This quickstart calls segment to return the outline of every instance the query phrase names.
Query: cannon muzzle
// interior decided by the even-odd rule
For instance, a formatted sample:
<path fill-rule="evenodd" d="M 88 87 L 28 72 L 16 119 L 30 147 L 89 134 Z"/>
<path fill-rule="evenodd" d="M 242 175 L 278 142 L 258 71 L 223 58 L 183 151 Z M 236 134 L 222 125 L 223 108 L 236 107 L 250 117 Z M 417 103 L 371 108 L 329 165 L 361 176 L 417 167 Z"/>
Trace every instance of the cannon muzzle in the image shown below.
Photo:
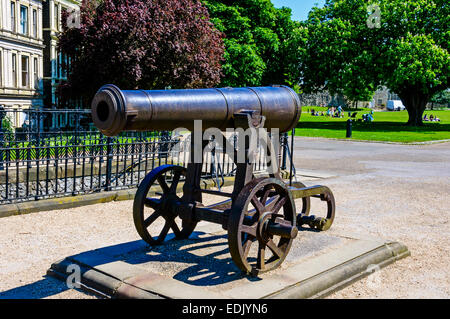
<path fill-rule="evenodd" d="M 300 101 L 297 94 L 291 89 L 285 86 L 258 87 L 252 88 L 227 88 L 168 90 L 121 90 L 116 86 L 109 84 L 102 87 L 96 94 L 92 102 L 92 118 L 97 128 L 104 134 L 108 136 L 114 136 L 123 131 L 168 131 L 180 128 L 194 130 L 194 120 L 202 120 L 202 129 L 215 128 L 222 130 L 239 127 L 235 122 L 235 115 L 244 112 L 252 112 L 265 117 L 264 127 L 268 129 L 278 129 L 282 132 L 287 132 L 296 126 L 301 114 Z"/>

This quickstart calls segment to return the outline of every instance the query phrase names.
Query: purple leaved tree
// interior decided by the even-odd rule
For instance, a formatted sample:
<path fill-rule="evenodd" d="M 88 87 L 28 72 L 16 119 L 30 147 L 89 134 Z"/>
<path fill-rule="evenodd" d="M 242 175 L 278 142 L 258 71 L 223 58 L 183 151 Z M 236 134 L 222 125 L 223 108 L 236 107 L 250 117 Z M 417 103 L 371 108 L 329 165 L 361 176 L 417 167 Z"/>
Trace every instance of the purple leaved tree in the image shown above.
<path fill-rule="evenodd" d="M 85 0 L 81 7 L 79 22 L 76 26 L 69 22 L 69 13 L 63 14 L 64 28 L 59 37 L 59 50 L 69 57 L 67 82 L 61 84 L 58 91 L 63 102 L 73 98 L 82 98 L 85 106 L 89 106 L 90 100 L 99 87 L 107 83 L 113 83 L 124 89 L 150 89 L 211 87 L 221 82 L 221 64 L 224 53 L 223 36 L 210 21 L 207 9 L 197 0 L 102 0 L 98 6 L 92 1 Z"/>

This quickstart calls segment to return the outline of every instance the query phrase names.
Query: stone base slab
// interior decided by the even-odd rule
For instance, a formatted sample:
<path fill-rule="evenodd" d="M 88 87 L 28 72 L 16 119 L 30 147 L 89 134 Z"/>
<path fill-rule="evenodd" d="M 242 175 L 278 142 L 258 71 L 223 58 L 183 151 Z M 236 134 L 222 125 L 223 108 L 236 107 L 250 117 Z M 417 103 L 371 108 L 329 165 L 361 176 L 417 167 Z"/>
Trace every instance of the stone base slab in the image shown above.
<path fill-rule="evenodd" d="M 250 299 L 279 298 L 290 299 L 323 297 L 354 282 L 395 261 L 410 255 L 408 248 L 399 243 L 386 240 L 356 238 L 347 236 L 331 235 L 304 229 L 295 240 L 287 257 L 281 267 L 256 278 L 242 274 L 234 264 L 228 250 L 227 233 L 215 225 L 201 222 L 189 240 L 171 240 L 162 246 L 152 247 L 140 240 L 102 248 L 68 257 L 51 265 L 48 274 L 62 280 L 72 280 L 74 265 L 78 266 L 80 270 L 81 288 L 107 298 L 147 298 L 192 299 Z"/>

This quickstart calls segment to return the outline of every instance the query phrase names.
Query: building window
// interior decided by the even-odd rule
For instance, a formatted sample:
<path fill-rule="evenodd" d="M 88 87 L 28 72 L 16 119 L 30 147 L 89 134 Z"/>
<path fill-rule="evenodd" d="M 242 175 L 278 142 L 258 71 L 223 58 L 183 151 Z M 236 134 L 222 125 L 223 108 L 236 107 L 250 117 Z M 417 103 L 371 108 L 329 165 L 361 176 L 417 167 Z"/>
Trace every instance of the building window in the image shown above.
<path fill-rule="evenodd" d="M 17 58 L 16 54 L 12 54 L 12 81 L 13 87 L 17 87 Z"/>
<path fill-rule="evenodd" d="M 56 72 L 56 78 L 60 78 L 60 59 L 61 55 L 58 50 L 57 53 L 56 64 L 56 68 L 55 72 L 56 70 L 55 74 Z"/>
<path fill-rule="evenodd" d="M 15 33 L 16 31 L 16 17 L 15 2 L 11 2 L 11 31 Z"/>
<path fill-rule="evenodd" d="M 20 33 L 23 34 L 27 35 L 28 33 L 28 8 L 25 6 L 20 5 Z"/>
<path fill-rule="evenodd" d="M 68 8 L 61 6 L 61 17 L 60 22 L 61 30 L 65 24 L 66 26 L 67 24 L 67 22 L 69 15 L 66 15 L 66 14 L 69 10 Z M 66 18 L 66 21 L 63 21 L 63 16 L 67 17 Z"/>
<path fill-rule="evenodd" d="M 29 87 L 29 57 L 25 56 L 22 56 L 21 60 L 22 64 L 22 87 Z"/>
<path fill-rule="evenodd" d="M 38 58 L 34 58 L 33 63 L 34 64 L 33 67 L 34 88 L 37 89 L 39 88 L 39 84 L 38 69 Z"/>
<path fill-rule="evenodd" d="M 54 25 L 56 30 L 59 30 L 59 21 L 60 23 L 59 14 L 58 6 L 56 3 L 54 6 Z"/>
<path fill-rule="evenodd" d="M 37 38 L 38 37 L 38 33 L 37 31 L 38 27 L 37 22 L 37 10 L 34 9 L 32 15 L 33 22 L 32 20 L 33 26 L 33 37 Z"/>
<path fill-rule="evenodd" d="M 67 78 L 68 63 L 68 59 L 67 55 L 63 54 L 62 57 L 63 57 L 62 66 L 62 76 L 63 78 Z"/>

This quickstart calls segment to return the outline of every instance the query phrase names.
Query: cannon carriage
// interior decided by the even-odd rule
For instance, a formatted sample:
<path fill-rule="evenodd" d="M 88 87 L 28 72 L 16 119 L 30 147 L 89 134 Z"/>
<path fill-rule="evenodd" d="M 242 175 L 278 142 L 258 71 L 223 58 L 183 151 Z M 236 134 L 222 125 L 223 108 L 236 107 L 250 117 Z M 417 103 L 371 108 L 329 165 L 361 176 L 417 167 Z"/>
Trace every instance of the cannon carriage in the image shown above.
<path fill-rule="evenodd" d="M 255 139 L 259 129 L 277 130 L 281 133 L 289 131 L 297 125 L 301 114 L 300 102 L 296 93 L 288 87 L 278 86 L 251 88 L 236 88 L 181 90 L 121 90 L 113 85 L 105 85 L 97 93 L 92 102 L 92 115 L 94 123 L 104 135 L 113 136 L 123 131 L 173 130 L 181 128 L 191 131 L 191 142 L 190 161 L 186 168 L 178 165 L 163 165 L 152 170 L 141 182 L 136 193 L 133 206 L 134 224 L 141 238 L 151 245 L 159 245 L 172 238 L 187 239 L 201 220 L 221 225 L 228 233 L 229 251 L 236 266 L 245 273 L 255 275 L 275 269 L 282 264 L 298 234 L 298 227 L 304 225 L 320 230 L 327 230 L 334 220 L 335 204 L 331 190 L 325 186 L 306 187 L 301 183 L 296 183 L 294 187 L 286 183 L 281 177 L 276 155 L 276 149 L 269 139 L 265 145 L 271 164 L 271 168 L 267 177 L 255 177 L 252 159 Z M 206 131 L 214 128 L 219 132 L 213 136 L 231 151 L 230 156 L 236 166 L 236 175 L 232 192 L 200 188 L 203 162 L 203 152 L 211 140 L 203 138 Z M 311 198 L 317 198 L 327 203 L 326 217 L 310 216 Z M 222 132 L 231 129 L 240 129 L 238 136 L 239 147 L 230 144 Z M 202 200 L 203 193 L 222 197 L 226 200 L 206 206 Z M 295 201 L 298 197 L 302 199 L 302 211 L 297 214 Z M 202 120 L 200 129 L 195 123 Z"/>

